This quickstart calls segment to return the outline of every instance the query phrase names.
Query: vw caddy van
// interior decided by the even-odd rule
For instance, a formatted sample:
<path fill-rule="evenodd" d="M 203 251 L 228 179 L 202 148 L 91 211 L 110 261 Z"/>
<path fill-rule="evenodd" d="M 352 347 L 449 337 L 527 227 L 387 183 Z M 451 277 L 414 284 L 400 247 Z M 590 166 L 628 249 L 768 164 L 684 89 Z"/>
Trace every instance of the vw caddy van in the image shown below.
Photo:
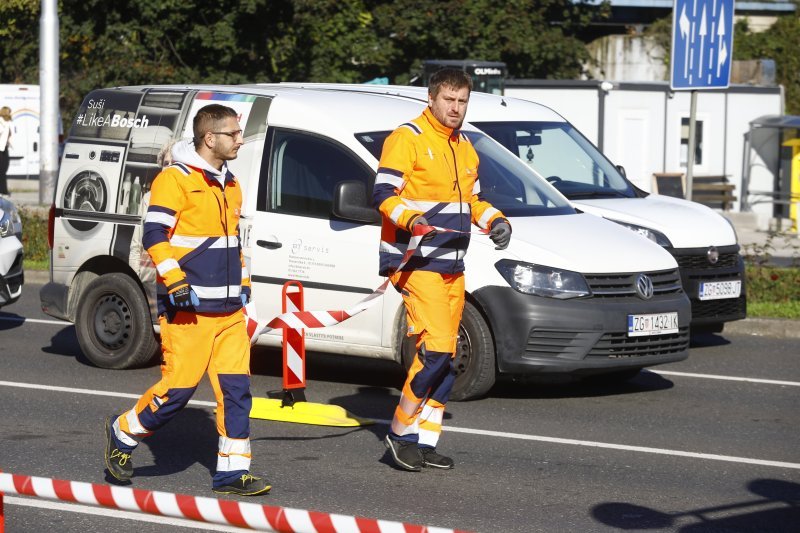
<path fill-rule="evenodd" d="M 735 231 L 729 221 L 713 210 L 701 204 L 667 196 L 651 194 L 636 187 L 626 176 L 623 168 L 614 165 L 567 120 L 542 105 L 526 100 L 477 92 L 472 92 L 466 119 L 499 142 L 551 183 L 579 209 L 618 223 L 662 246 L 675 257 L 680 269 L 683 287 L 690 299 L 692 310 L 691 330 L 695 333 L 721 332 L 726 322 L 746 318 L 746 292 L 743 260 Z M 336 84 L 292 84 L 311 88 L 383 93 L 421 100 L 427 100 L 427 89 L 421 87 Z"/>
<path fill-rule="evenodd" d="M 82 351 L 97 366 L 123 369 L 147 363 L 158 350 L 155 332 L 155 272 L 141 246 L 141 224 L 150 185 L 162 166 L 166 147 L 176 139 L 191 137 L 191 121 L 197 109 L 212 102 L 227 105 L 239 112 L 245 143 L 230 166 L 242 183 L 245 196 L 239 238 L 248 263 L 259 319 L 280 315 L 282 286 L 291 279 L 302 283 L 306 310 L 346 310 L 371 294 L 385 280 L 378 275 L 379 220 L 369 201 L 384 138 L 397 126 L 421 114 L 424 102 L 381 95 L 282 87 L 248 86 L 150 86 L 98 89 L 87 95 L 72 122 L 59 174 L 50 221 L 51 281 L 41 289 L 41 306 L 47 314 L 74 322 Z M 487 199 L 508 216 L 514 229 L 509 248 L 497 251 L 487 236 L 473 235 L 466 259 L 467 302 L 460 328 L 453 399 L 473 398 L 488 392 L 498 374 L 521 375 L 544 373 L 629 377 L 644 367 L 681 360 L 688 356 L 690 308 L 674 258 L 660 246 L 602 218 L 577 211 L 561 193 L 488 135 L 465 123 L 463 130 L 480 155 L 480 180 Z M 405 314 L 400 295 L 390 289 L 375 306 L 333 327 L 305 330 L 307 349 L 347 355 L 387 359 L 410 365 L 413 355 L 406 338 Z M 281 337 L 279 330 L 259 336 L 258 344 L 279 346 Z"/>

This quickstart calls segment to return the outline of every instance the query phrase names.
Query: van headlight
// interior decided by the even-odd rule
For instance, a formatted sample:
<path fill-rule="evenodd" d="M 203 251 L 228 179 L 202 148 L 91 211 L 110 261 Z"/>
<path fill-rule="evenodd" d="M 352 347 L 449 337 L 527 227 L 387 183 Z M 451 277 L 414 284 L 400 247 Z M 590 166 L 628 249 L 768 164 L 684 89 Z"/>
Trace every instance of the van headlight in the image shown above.
<path fill-rule="evenodd" d="M 611 219 L 610 220 L 625 227 L 650 240 L 663 247 L 672 247 L 670 240 L 662 233 L 653 229 L 629 223 Z"/>
<path fill-rule="evenodd" d="M 521 293 L 560 299 L 567 299 L 587 296 L 591 294 L 589 287 L 585 279 L 581 274 L 576 272 L 539 265 L 504 259 L 495 264 L 497 269 L 510 286 Z"/>

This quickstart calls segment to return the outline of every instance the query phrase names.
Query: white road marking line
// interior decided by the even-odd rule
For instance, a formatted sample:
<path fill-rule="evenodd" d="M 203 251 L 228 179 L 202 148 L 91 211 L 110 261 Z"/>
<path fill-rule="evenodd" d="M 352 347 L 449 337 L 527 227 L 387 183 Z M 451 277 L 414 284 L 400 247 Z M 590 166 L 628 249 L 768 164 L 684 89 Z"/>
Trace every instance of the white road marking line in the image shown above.
<path fill-rule="evenodd" d="M 204 522 L 161 516 L 153 516 L 148 514 L 117 510 L 104 507 L 94 507 L 80 504 L 64 503 L 35 499 L 5 496 L 4 500 L 6 504 L 27 507 L 102 516 L 112 518 L 132 520 L 200 530 L 230 532 L 243 532 L 252 530 L 230 526 L 210 524 Z"/>
<path fill-rule="evenodd" d="M 689 377 L 709 379 L 719 380 L 736 381 L 755 383 L 776 385 L 795 386 L 800 386 L 800 382 L 776 380 L 753 378 L 730 376 L 682 372 L 668 371 L 652 369 L 645 369 L 646 371 L 662 375 L 667 375 L 685 377 Z"/>
<path fill-rule="evenodd" d="M 0 316 L 0 321 L 12 322 L 21 323 L 36 323 L 40 324 L 61 325 L 71 325 L 72 323 L 67 321 L 57 320 L 53 320 L 33 319 L 24 317 L 10 316 Z"/>
<path fill-rule="evenodd" d="M 713 454 L 637 446 L 570 439 L 470 428 L 462 428 L 454 426 L 444 426 L 442 430 L 453 432 L 494 437 L 572 445 L 665 455 L 713 460 L 800 470 L 800 463 L 777 461 Z M 96 391 L 88 389 L 77 389 L 35 384 L 0 381 L 0 386 L 5 386 L 41 390 L 138 399 L 139 395 L 106 391 Z M 215 402 L 190 400 L 190 404 L 212 407 L 216 406 Z M 390 425 L 390 420 L 375 420 L 379 424 Z"/>
<path fill-rule="evenodd" d="M 503 432 L 445 426 L 442 431 L 449 431 L 515 439 L 566 444 L 609 449 L 640 452 L 681 457 L 687 457 L 730 462 L 794 469 L 800 469 L 800 463 L 796 463 L 731 456 L 657 448 L 578 440 Z"/>
<path fill-rule="evenodd" d="M 89 389 L 74 388 L 26 383 L 18 382 L 0 381 L 0 386 L 4 386 L 31 389 L 82 394 L 137 399 L 141 398 L 141 394 L 133 394 L 110 391 L 101 391 Z M 216 402 L 194 400 L 190 400 L 189 404 L 211 407 L 216 407 Z"/>

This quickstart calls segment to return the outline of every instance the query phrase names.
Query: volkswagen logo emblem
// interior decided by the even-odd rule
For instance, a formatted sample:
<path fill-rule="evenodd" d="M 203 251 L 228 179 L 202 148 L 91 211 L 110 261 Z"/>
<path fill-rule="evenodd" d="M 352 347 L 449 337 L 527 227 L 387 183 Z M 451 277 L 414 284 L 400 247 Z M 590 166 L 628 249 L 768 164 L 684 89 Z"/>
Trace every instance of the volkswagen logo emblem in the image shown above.
<path fill-rule="evenodd" d="M 639 297 L 643 299 L 648 300 L 652 297 L 654 293 L 654 289 L 652 281 L 650 277 L 644 274 L 639 274 L 636 279 L 636 291 Z"/>
<path fill-rule="evenodd" d="M 710 264 L 712 264 L 712 265 L 717 263 L 719 259 L 719 253 L 716 247 L 712 246 L 707 250 L 707 258 Z"/>

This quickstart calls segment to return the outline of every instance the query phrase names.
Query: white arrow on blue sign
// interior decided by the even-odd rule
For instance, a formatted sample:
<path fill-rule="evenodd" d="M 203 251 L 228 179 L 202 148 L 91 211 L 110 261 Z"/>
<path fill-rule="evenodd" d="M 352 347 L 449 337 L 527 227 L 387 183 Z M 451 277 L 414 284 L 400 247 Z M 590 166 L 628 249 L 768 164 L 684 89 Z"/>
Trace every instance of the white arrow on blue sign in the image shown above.
<path fill-rule="evenodd" d="M 675 90 L 688 89 L 710 89 L 727 88 L 729 84 L 733 45 L 733 24 L 734 0 L 675 0 L 673 11 L 673 23 L 671 65 L 671 88 Z"/>

